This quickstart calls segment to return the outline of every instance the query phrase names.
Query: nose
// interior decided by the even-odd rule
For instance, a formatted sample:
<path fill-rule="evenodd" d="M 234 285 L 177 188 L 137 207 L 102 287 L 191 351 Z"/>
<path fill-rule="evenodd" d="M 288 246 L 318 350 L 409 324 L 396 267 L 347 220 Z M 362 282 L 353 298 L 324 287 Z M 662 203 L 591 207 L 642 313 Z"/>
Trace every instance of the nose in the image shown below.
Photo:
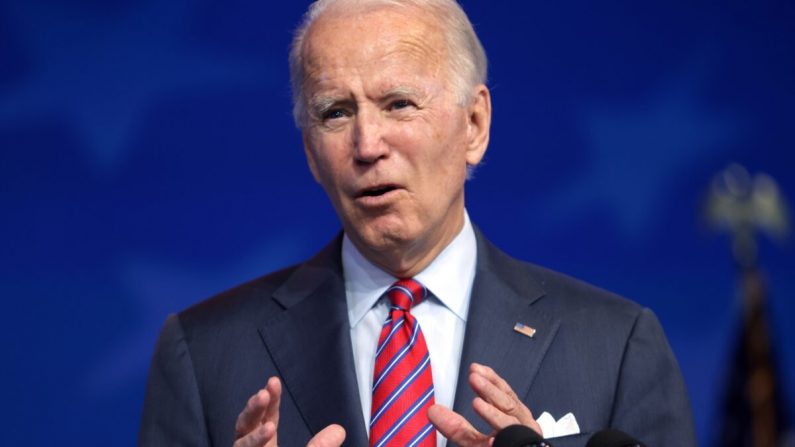
<path fill-rule="evenodd" d="M 357 161 L 364 164 L 371 164 L 382 158 L 386 157 L 389 152 L 388 146 L 384 140 L 384 124 L 377 112 L 360 110 L 355 119 L 353 138 L 354 157 Z"/>

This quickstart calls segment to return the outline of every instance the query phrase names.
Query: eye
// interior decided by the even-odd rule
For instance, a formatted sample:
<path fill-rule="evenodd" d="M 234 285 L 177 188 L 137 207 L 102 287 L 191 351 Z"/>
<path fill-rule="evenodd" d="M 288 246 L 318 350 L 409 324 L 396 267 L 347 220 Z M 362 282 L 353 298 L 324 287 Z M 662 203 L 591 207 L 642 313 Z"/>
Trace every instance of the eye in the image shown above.
<path fill-rule="evenodd" d="M 390 108 L 393 110 L 398 110 L 403 109 L 409 107 L 410 107 L 414 104 L 412 102 L 406 99 L 401 99 L 395 101 L 390 104 Z"/>
<path fill-rule="evenodd" d="M 337 108 L 335 109 L 331 109 L 322 113 L 322 118 L 325 122 L 325 120 L 331 120 L 343 118 L 348 115 L 343 109 Z"/>

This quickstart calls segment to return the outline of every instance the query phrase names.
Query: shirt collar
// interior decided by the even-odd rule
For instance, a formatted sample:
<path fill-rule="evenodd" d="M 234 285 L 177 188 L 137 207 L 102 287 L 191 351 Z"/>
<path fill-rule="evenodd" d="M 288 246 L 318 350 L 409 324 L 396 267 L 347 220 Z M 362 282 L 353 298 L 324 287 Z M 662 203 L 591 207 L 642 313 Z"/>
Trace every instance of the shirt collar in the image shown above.
<path fill-rule="evenodd" d="M 475 272 L 477 253 L 477 244 L 475 234 L 468 215 L 465 210 L 463 228 L 459 233 L 431 263 L 414 278 L 420 282 L 445 306 L 465 322 L 468 311 L 470 294 Z M 350 326 L 355 327 L 368 311 L 376 304 L 378 300 L 397 279 L 379 268 L 364 257 L 345 234 L 342 245 L 342 261 Z"/>

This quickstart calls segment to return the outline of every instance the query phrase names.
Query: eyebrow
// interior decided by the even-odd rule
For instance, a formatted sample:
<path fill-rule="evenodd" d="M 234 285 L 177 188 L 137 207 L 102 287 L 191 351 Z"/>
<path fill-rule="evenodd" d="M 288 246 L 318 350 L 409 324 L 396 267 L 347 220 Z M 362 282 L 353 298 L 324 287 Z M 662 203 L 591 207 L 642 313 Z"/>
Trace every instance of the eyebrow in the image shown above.
<path fill-rule="evenodd" d="M 418 90 L 414 88 L 402 86 L 398 87 L 392 88 L 387 90 L 383 93 L 382 97 L 387 98 L 391 98 L 397 96 L 418 96 Z"/>
<path fill-rule="evenodd" d="M 309 103 L 309 109 L 316 113 L 321 114 L 327 111 L 335 105 L 341 102 L 345 101 L 345 99 L 339 97 L 323 96 L 319 96 L 310 98 Z"/>
<path fill-rule="evenodd" d="M 321 115 L 338 104 L 353 101 L 349 98 L 332 96 L 317 96 L 309 99 L 309 109 L 315 113 Z M 396 97 L 402 97 L 404 96 L 415 97 L 419 95 L 419 91 L 415 88 L 404 86 L 399 86 L 385 90 L 381 95 L 380 101 L 387 101 Z"/>

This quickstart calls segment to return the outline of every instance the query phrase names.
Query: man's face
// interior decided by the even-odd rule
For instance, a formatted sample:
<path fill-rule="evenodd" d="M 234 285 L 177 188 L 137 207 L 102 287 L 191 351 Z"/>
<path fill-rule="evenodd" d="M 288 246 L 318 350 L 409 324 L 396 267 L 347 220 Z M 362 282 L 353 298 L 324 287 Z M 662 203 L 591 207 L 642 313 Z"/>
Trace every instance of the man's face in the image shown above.
<path fill-rule="evenodd" d="M 488 116 L 484 140 L 482 116 L 473 117 L 472 106 L 460 106 L 450 81 L 446 46 L 435 22 L 414 13 L 392 9 L 381 9 L 363 14 L 321 17 L 308 32 L 303 49 L 305 77 L 303 86 L 308 117 L 304 127 L 304 143 L 310 168 L 327 193 L 349 237 L 367 258 L 398 277 L 416 274 L 459 232 L 463 224 L 464 186 L 468 164 L 476 165 L 482 157 L 488 138 Z M 473 92 L 480 103 L 485 102 L 488 110 L 488 91 L 482 86 Z"/>

